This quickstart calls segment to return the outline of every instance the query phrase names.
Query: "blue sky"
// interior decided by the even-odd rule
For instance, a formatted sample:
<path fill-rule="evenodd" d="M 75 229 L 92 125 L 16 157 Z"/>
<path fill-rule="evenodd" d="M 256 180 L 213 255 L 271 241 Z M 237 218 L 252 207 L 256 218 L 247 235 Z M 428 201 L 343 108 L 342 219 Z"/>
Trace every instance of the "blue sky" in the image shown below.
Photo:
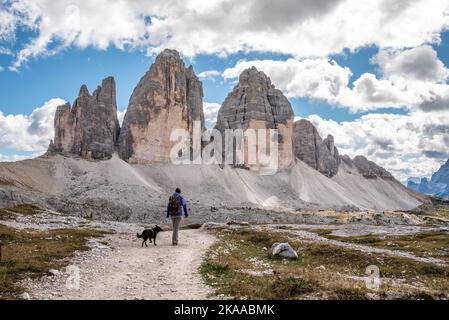
<path fill-rule="evenodd" d="M 134 87 L 153 62 L 157 53 L 164 48 L 174 48 L 181 52 L 187 65 L 192 64 L 197 74 L 213 70 L 214 75 L 203 79 L 205 107 L 213 117 L 243 69 L 253 65 L 270 76 L 273 83 L 287 95 L 297 117 L 307 118 L 315 124 L 322 135 L 333 134 L 341 151 L 352 156 L 362 154 L 384 166 L 403 181 L 410 176 L 428 176 L 449 158 L 449 70 L 449 0 L 402 2 L 387 0 L 366 1 L 326 0 L 317 4 L 307 0 L 291 1 L 249 0 L 244 3 L 235 0 L 207 2 L 196 1 L 127 1 L 97 0 L 91 1 L 7 0 L 0 2 L 0 85 L 2 89 L 0 103 L 0 160 L 13 160 L 35 156 L 44 152 L 52 133 L 52 113 L 62 100 L 73 102 L 81 85 L 86 84 L 91 92 L 108 76 L 114 76 L 117 84 L 117 101 L 120 112 L 125 110 Z"/>

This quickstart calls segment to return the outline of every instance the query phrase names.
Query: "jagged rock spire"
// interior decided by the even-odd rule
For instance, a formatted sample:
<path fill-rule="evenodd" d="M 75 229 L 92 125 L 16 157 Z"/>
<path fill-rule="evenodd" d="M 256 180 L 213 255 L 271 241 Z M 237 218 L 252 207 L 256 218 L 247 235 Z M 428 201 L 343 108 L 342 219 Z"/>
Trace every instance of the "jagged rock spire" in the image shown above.
<path fill-rule="evenodd" d="M 326 176 L 331 177 L 337 174 L 341 160 L 337 149 L 334 144 L 334 137 L 330 135 L 323 141 L 318 132 L 311 122 L 305 119 L 302 119 L 294 123 L 293 136 L 293 143 L 294 153 L 296 157 L 304 162 L 311 167 L 317 170 Z"/>
<path fill-rule="evenodd" d="M 53 144 L 50 146 L 50 150 L 54 151 L 74 154 L 85 158 L 98 159 L 108 159 L 112 157 L 116 147 L 120 129 L 117 117 L 116 92 L 115 81 L 111 76 L 103 80 L 102 85 L 97 88 L 91 96 L 85 84 L 81 86 L 78 97 L 75 101 L 72 109 L 69 103 L 58 107 L 55 116 L 55 136 Z"/>
<path fill-rule="evenodd" d="M 194 121 L 199 121 L 202 129 L 204 129 L 203 96 L 202 82 L 196 76 L 192 67 L 186 69 L 183 61 L 177 51 L 167 49 L 160 54 L 148 72 L 141 78 L 130 99 L 129 105 L 124 120 L 119 142 L 119 154 L 121 158 L 132 163 L 170 162 L 170 151 L 175 142 L 170 141 L 170 135 L 173 129 L 186 129 L 192 134 Z"/>

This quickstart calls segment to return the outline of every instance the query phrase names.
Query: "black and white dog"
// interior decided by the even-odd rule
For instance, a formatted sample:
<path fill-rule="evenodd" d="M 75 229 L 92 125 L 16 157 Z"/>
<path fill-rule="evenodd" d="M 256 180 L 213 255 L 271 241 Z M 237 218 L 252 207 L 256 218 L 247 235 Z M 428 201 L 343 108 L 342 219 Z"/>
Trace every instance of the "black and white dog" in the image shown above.
<path fill-rule="evenodd" d="M 165 231 L 162 228 L 156 225 L 153 229 L 150 229 L 144 230 L 142 234 L 141 235 L 137 234 L 137 238 L 141 239 L 142 238 L 143 239 L 142 246 L 143 247 L 144 243 L 146 247 L 148 247 L 147 242 L 149 239 L 151 244 L 153 242 L 155 246 L 157 245 L 156 242 L 157 233 Z"/>

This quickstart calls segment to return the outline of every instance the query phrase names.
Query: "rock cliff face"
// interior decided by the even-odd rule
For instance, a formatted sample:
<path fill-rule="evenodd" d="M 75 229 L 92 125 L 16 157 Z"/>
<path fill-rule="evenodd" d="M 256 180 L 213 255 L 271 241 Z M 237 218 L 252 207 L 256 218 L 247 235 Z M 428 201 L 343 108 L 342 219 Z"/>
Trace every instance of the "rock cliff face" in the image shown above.
<path fill-rule="evenodd" d="M 278 164 L 280 169 L 287 168 L 293 164 L 292 140 L 292 133 L 294 114 L 291 106 L 288 100 L 280 90 L 276 89 L 269 78 L 262 72 L 253 67 L 244 71 L 240 76 L 239 81 L 233 90 L 227 97 L 219 111 L 217 120 L 216 129 L 223 133 L 228 129 L 240 129 L 244 131 L 251 129 L 277 129 L 279 134 L 278 137 Z M 258 158 L 256 164 L 252 163 L 248 164 L 248 159 L 246 156 L 245 161 L 245 165 L 253 169 L 258 169 L 260 164 Z M 247 144 L 244 150 L 248 150 Z"/>
<path fill-rule="evenodd" d="M 294 155 L 311 167 L 317 170 L 326 176 L 331 177 L 337 174 L 341 159 L 337 149 L 334 144 L 334 137 L 330 135 L 323 141 L 314 125 L 307 120 L 302 119 L 294 123 L 293 134 L 293 145 Z"/>
<path fill-rule="evenodd" d="M 120 130 L 119 123 L 117 117 L 116 90 L 114 78 L 110 77 L 103 80 L 102 85 L 97 88 L 91 96 L 87 88 L 84 84 L 80 90 L 79 95 L 72 107 L 68 104 L 58 107 L 55 116 L 55 136 L 54 141 L 50 146 L 51 151 L 75 154 L 85 158 L 96 159 L 102 160 L 111 158 L 115 150 Z"/>
<path fill-rule="evenodd" d="M 195 74 L 192 67 L 186 68 L 178 52 L 171 50 L 165 50 L 158 56 L 148 72 L 143 76 L 132 94 L 124 120 L 119 141 L 119 156 L 130 163 L 146 164 L 151 163 L 164 163 L 170 161 L 170 151 L 177 142 L 170 141 L 170 135 L 174 129 L 186 129 L 192 137 L 194 121 L 199 121 L 201 129 L 204 129 L 203 98 L 202 84 Z"/>

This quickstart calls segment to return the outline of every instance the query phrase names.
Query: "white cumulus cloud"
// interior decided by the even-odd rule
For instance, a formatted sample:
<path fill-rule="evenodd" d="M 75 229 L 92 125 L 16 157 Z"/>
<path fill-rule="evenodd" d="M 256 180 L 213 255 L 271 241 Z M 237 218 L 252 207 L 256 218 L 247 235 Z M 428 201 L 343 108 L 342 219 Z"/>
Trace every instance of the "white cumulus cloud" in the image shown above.
<path fill-rule="evenodd" d="M 401 108 L 416 101 L 415 95 L 411 95 L 387 80 L 377 79 L 375 75 L 367 73 L 363 75 L 353 83 L 353 89 L 348 85 L 352 74 L 350 69 L 339 65 L 334 61 L 326 59 L 307 59 L 301 60 L 289 59 L 284 61 L 266 60 L 240 61 L 234 67 L 226 69 L 222 74 L 225 79 L 237 78 L 242 71 L 253 66 L 264 72 L 271 78 L 274 85 L 280 89 L 289 97 L 301 98 L 305 97 L 325 101 L 332 105 L 345 107 L 354 112 L 364 111 L 388 107 Z"/>
<path fill-rule="evenodd" d="M 272 79 L 273 83 L 289 97 L 301 98 L 305 97 L 324 101 L 334 106 L 347 108 L 352 112 L 363 112 L 385 108 L 390 108 L 432 111 L 444 109 L 449 107 L 449 85 L 445 84 L 449 74 L 448 70 L 433 48 L 428 45 L 411 49 L 399 50 L 394 52 L 382 51 L 371 59 L 372 63 L 377 64 L 381 72 L 380 77 L 371 73 L 364 73 L 352 83 L 349 82 L 353 74 L 349 68 L 338 65 L 335 61 L 322 58 L 311 59 L 263 60 L 239 61 L 236 65 L 225 70 L 221 75 L 226 79 L 236 79 L 243 70 L 253 66 L 263 71 Z"/>
<path fill-rule="evenodd" d="M 216 70 L 206 70 L 208 71 L 204 71 L 198 74 L 198 78 L 199 78 L 202 80 L 208 80 L 206 79 L 212 80 L 220 76 L 221 76 L 221 72 L 220 72 Z"/>
<path fill-rule="evenodd" d="M 2 154 L 2 149 L 13 149 L 23 152 L 44 153 L 47 149 L 51 139 L 54 137 L 54 115 L 57 107 L 65 103 L 63 99 L 52 99 L 42 106 L 37 108 L 29 115 L 4 115 L 0 110 L 0 154 Z"/>
<path fill-rule="evenodd" d="M 421 81 L 442 82 L 446 81 L 449 75 L 449 72 L 443 63 L 437 56 L 437 52 L 430 46 L 426 45 L 402 51 L 395 51 L 383 50 L 376 55 L 373 59 L 373 62 L 379 65 L 384 76 L 389 78 L 396 77 L 410 78 Z"/>
<path fill-rule="evenodd" d="M 214 127 L 216 123 L 219 109 L 220 109 L 221 105 L 217 103 L 213 103 L 205 102 L 203 104 L 203 109 L 205 120 L 205 122 L 206 128 L 210 128 L 209 129 Z"/>
<path fill-rule="evenodd" d="M 16 59 L 11 68 L 16 70 L 32 57 L 57 53 L 62 49 L 72 46 L 82 48 L 90 46 L 100 49 L 105 49 L 112 46 L 122 49 L 143 49 L 153 53 L 167 47 L 177 49 L 187 56 L 192 57 L 199 54 L 215 54 L 224 55 L 232 53 L 254 51 L 273 52 L 291 55 L 296 58 L 313 57 L 326 57 L 331 54 L 340 53 L 345 49 L 353 50 L 369 45 L 400 50 L 440 41 L 440 32 L 449 27 L 449 2 L 445 0 L 418 0 L 414 1 L 370 0 L 353 1 L 349 0 L 303 0 L 291 1 L 251 0 L 247 1 L 231 0 L 204 1 L 198 0 L 125 0 L 121 1 L 109 0 L 9 0 L 0 9 L 0 38 L 13 39 L 20 28 L 37 31 L 16 55 Z"/>

